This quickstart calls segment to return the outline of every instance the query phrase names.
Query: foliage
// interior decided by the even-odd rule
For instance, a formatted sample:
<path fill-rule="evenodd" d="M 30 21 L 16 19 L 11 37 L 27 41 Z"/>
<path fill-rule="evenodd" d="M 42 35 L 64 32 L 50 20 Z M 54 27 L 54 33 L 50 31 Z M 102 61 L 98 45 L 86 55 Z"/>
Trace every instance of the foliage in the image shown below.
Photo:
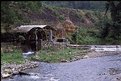
<path fill-rule="evenodd" d="M 49 25 L 52 21 L 52 25 L 58 21 L 58 20 L 61 21 L 65 20 L 65 17 L 68 16 L 69 16 L 71 21 L 76 25 L 79 26 L 83 26 L 84 24 L 84 27 L 80 27 L 79 31 L 75 32 L 72 37 L 68 37 L 68 39 L 72 42 L 70 43 L 74 43 L 78 42 L 78 44 L 97 44 L 101 41 L 97 42 L 99 39 L 100 41 L 100 37 L 107 39 L 109 38 L 113 39 L 112 41 L 116 39 L 119 40 L 121 39 L 121 24 L 114 22 L 111 21 L 111 17 L 109 17 L 110 12 L 107 17 L 103 18 L 103 13 L 99 11 L 90 11 L 93 10 L 103 10 L 104 12 L 104 7 L 105 1 L 99 2 L 101 1 L 77 1 L 64 1 L 66 2 L 60 1 L 59 3 L 55 1 L 34 1 L 2 1 L 1 4 L 1 19 L 2 19 L 1 23 L 2 29 L 0 30 L 6 29 L 4 30 L 8 31 L 12 28 L 16 27 L 16 25 L 25 24 L 30 24 L 34 22 L 37 23 L 42 23 L 40 24 L 47 23 L 45 24 L 49 23 Z M 99 28 L 100 33 L 95 31 L 98 29 L 94 29 L 94 31 L 89 30 L 86 29 L 86 26 L 90 26 L 90 28 L 93 27 L 92 28 L 96 26 Z M 89 24 L 85 26 L 86 23 L 82 21 L 87 21 L 85 20 L 89 21 Z M 67 15 L 66 11 L 67 10 L 70 12 L 69 15 Z M 75 40 L 76 36 L 79 37 L 78 41 Z M 76 8 L 74 9 L 68 9 L 69 8 Z M 65 7 L 69 7 L 66 9 L 65 11 Z M 78 9 L 84 9 L 83 11 Z M 92 26 L 93 24 L 95 26 Z M 109 24 L 110 26 L 110 27 L 108 26 Z M 90 9 L 88 10 L 85 9 Z M 63 6 L 64 8 L 62 8 Z M 78 36 L 77 34 L 78 32 Z M 120 16 L 119 17 L 120 19 Z M 80 33 L 81 32 L 83 33 Z"/>
<path fill-rule="evenodd" d="M 4 29 L 9 30 L 14 27 L 10 27 L 14 25 L 15 26 L 21 24 L 31 22 L 25 18 L 24 17 L 23 11 L 24 13 L 27 12 L 25 13 L 30 13 L 30 11 L 34 12 L 39 11 L 39 10 L 41 7 L 41 3 L 36 1 L 35 2 L 31 1 L 18 1 L 20 2 L 16 1 L 2 1 L 1 4 L 1 17 L 2 19 L 1 24 L 5 24 Z"/>
<path fill-rule="evenodd" d="M 71 38 L 71 43 L 80 44 L 100 44 L 100 38 L 98 38 L 98 31 L 95 30 L 97 29 L 92 28 L 94 29 L 88 28 L 79 27 L 77 30 L 79 30 L 73 34 Z"/>
<path fill-rule="evenodd" d="M 1 15 L 2 19 L 1 23 L 2 27 L 2 32 L 4 28 L 7 31 L 9 31 L 12 28 L 16 27 L 16 25 L 25 24 L 36 22 L 44 22 L 44 18 L 47 23 L 49 22 L 47 21 L 54 20 L 60 19 L 58 20 L 62 21 L 66 18 L 64 18 L 66 13 L 65 14 L 61 14 L 64 12 L 60 12 L 58 11 L 64 8 L 57 6 L 59 5 L 63 5 L 63 7 L 67 6 L 71 6 L 69 7 L 74 8 L 73 6 L 75 5 L 75 7 L 80 6 L 81 4 L 82 8 L 85 4 L 86 7 L 89 3 L 89 5 L 95 3 L 93 2 L 83 1 L 83 2 L 81 1 L 82 2 L 78 1 L 80 2 L 72 1 L 71 2 L 65 1 L 60 1 L 60 3 L 59 3 L 55 1 L 50 2 L 48 1 L 49 2 L 43 1 L 2 1 L 1 4 Z M 71 18 L 75 21 L 76 19 L 79 23 L 80 22 L 79 19 L 81 19 L 82 15 L 81 17 L 80 13 L 71 13 L 76 15 L 73 16 L 77 18 L 73 19 L 75 18 Z M 52 6 L 48 5 L 50 4 L 57 5 L 55 6 L 50 5 Z M 49 10 L 48 12 L 45 8 L 49 9 Z M 35 21 L 36 18 L 39 21 Z M 96 3 L 98 3 L 97 1 Z M 84 2 L 84 5 L 83 4 Z M 52 19 L 49 19 L 50 18 Z M 55 19 L 56 18 L 58 19 Z"/>
<path fill-rule="evenodd" d="M 64 62 L 69 61 L 73 61 L 71 60 L 77 57 L 75 56 L 79 56 L 81 59 L 86 53 L 87 52 L 79 49 L 76 49 L 72 48 L 74 49 L 70 48 L 58 49 L 54 48 L 56 49 L 49 48 L 51 49 L 45 50 L 41 50 L 39 53 L 39 59 L 40 61 L 49 62 L 59 62 L 66 61 Z M 31 57 L 33 58 L 29 58 L 32 60 L 34 60 L 35 57 Z"/>
<path fill-rule="evenodd" d="M 14 50 L 13 52 L 5 53 L 6 52 L 1 53 L 1 61 L 4 65 L 5 62 L 5 64 L 12 63 L 20 64 L 25 62 L 25 61 L 22 56 L 22 54 L 20 50 Z"/>
<path fill-rule="evenodd" d="M 59 19 L 62 20 L 64 20 L 65 19 L 63 15 L 59 15 Z"/>
<path fill-rule="evenodd" d="M 117 3 L 113 1 L 108 1 L 110 2 L 106 3 L 111 5 L 107 5 L 106 8 L 107 8 L 106 13 L 108 9 L 108 7 L 110 7 L 111 19 L 108 19 L 108 17 L 106 15 L 104 19 L 102 19 L 101 26 L 102 26 L 101 29 L 101 36 L 104 41 L 105 39 L 106 44 L 107 42 L 107 41 L 111 43 L 109 44 L 120 44 L 119 40 L 120 42 L 121 40 L 121 19 L 120 18 L 121 16 L 120 11 L 121 13 L 120 6 L 121 2 L 120 1 L 117 5 L 113 3 Z"/>

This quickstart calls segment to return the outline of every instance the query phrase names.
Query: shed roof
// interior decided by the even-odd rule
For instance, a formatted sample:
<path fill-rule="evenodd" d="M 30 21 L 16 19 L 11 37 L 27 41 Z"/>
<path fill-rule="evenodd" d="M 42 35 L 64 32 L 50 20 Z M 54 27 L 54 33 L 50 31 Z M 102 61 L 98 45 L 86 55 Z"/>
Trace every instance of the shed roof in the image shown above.
<path fill-rule="evenodd" d="M 56 30 L 54 28 L 48 25 L 22 25 L 13 29 L 14 32 L 28 32 L 32 29 L 35 28 L 39 28 L 43 29 L 46 28 L 44 29 Z"/>

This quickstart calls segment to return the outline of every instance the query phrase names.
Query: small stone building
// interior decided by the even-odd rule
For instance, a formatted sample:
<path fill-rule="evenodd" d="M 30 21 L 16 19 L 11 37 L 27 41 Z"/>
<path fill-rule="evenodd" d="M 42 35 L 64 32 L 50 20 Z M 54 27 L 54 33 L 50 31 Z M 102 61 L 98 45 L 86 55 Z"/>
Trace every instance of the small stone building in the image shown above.
<path fill-rule="evenodd" d="M 41 49 L 42 45 L 41 46 L 42 41 L 46 41 L 45 40 L 49 42 L 49 41 L 53 41 L 53 31 L 54 31 L 56 30 L 52 27 L 47 25 L 22 25 L 18 27 L 17 26 L 14 30 L 13 28 L 13 31 L 19 33 L 19 39 L 23 47 L 23 52 L 26 52 L 30 50 L 31 51 L 37 51 Z"/>

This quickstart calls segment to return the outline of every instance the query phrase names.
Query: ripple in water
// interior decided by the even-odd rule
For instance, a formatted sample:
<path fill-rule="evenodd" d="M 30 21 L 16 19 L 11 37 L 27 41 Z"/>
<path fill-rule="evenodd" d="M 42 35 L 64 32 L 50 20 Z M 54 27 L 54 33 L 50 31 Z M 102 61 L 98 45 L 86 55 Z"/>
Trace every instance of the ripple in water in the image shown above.
<path fill-rule="evenodd" d="M 30 76 L 26 75 L 21 75 L 23 76 L 17 75 L 12 78 L 14 79 L 4 80 L 5 81 L 59 81 L 61 79 L 56 78 L 51 74 L 42 75 L 39 73 L 30 73 L 29 72 Z"/>

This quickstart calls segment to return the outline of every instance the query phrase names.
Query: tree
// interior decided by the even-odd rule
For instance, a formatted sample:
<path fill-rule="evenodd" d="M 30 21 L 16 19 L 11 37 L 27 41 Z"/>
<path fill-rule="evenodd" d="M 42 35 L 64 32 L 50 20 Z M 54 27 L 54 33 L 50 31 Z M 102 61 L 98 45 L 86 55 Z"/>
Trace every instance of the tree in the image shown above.
<path fill-rule="evenodd" d="M 104 28 L 103 35 L 105 33 L 105 29 L 106 29 L 106 33 L 108 31 L 107 35 L 105 36 L 109 37 L 108 36 L 114 39 L 115 41 L 115 39 L 119 40 L 121 37 L 121 1 L 107 1 L 106 5 L 106 9 L 105 16 L 108 10 L 110 10 L 111 15 L 111 20 L 112 18 L 111 23 L 106 24 L 106 26 L 105 27 L 107 28 Z"/>

